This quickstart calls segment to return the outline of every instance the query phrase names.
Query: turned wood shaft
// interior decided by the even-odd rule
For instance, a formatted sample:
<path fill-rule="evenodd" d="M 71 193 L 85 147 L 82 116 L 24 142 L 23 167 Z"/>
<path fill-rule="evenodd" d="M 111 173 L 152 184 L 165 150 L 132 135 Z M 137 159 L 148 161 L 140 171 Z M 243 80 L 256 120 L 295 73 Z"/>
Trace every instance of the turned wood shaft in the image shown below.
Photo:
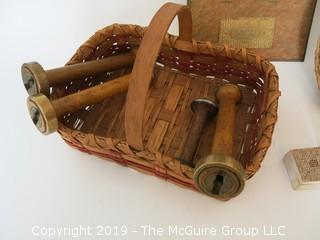
<path fill-rule="evenodd" d="M 223 200 L 226 200 L 236 196 L 242 191 L 245 183 L 245 175 L 243 167 L 240 162 L 233 157 L 234 151 L 233 152 L 234 142 L 234 134 L 236 123 L 236 104 L 240 101 L 241 93 L 237 85 L 230 84 L 226 84 L 219 88 L 216 94 L 216 99 L 219 104 L 218 109 L 218 113 L 214 135 L 212 141 L 211 153 L 209 155 L 202 158 L 197 161 L 194 171 L 194 178 L 195 184 L 199 190 L 210 196 Z"/>
<path fill-rule="evenodd" d="M 132 52 L 128 53 L 107 57 L 103 59 L 90 61 L 82 63 L 75 64 L 69 65 L 63 67 L 46 70 L 47 77 L 50 86 L 58 86 L 64 84 L 65 82 L 77 79 L 80 79 L 87 76 L 100 74 L 109 71 L 132 65 L 135 59 L 135 54 Z"/>
<path fill-rule="evenodd" d="M 51 102 L 54 109 L 57 117 L 63 116 L 67 113 L 74 112 L 80 109 L 89 105 L 97 103 L 102 101 L 106 98 L 126 91 L 129 85 L 129 80 L 132 74 L 128 74 L 118 78 L 90 88 L 83 90 L 79 92 L 68 95 L 61 98 L 56 99 Z"/>
<path fill-rule="evenodd" d="M 209 115 L 209 109 L 202 108 L 195 112 L 195 119 L 192 123 L 192 126 L 190 131 L 188 137 L 187 141 L 184 147 L 184 150 L 181 157 L 183 163 L 192 166 L 194 165 L 193 158 L 194 160 L 194 155 L 198 145 L 204 127 L 206 122 L 207 122 Z"/>
<path fill-rule="evenodd" d="M 234 85 L 228 84 L 221 87 L 218 91 L 216 97 L 219 103 L 219 109 L 216 124 L 216 128 L 213 140 L 212 151 L 213 154 L 217 154 L 224 155 L 232 157 L 233 155 L 233 147 L 236 116 L 236 103 L 241 99 L 241 94 L 239 88 Z"/>

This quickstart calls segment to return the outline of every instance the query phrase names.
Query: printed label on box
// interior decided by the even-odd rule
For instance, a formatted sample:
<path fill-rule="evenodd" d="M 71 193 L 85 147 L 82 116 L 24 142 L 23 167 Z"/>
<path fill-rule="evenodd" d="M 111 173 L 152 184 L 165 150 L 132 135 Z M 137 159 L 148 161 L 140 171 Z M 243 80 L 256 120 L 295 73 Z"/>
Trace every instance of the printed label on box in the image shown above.
<path fill-rule="evenodd" d="M 272 47 L 275 28 L 275 18 L 268 17 L 266 18 L 253 18 L 241 17 L 243 18 L 229 19 L 223 19 L 220 21 L 220 25 L 219 44 L 225 44 L 231 47 L 238 48 L 270 48 Z"/>

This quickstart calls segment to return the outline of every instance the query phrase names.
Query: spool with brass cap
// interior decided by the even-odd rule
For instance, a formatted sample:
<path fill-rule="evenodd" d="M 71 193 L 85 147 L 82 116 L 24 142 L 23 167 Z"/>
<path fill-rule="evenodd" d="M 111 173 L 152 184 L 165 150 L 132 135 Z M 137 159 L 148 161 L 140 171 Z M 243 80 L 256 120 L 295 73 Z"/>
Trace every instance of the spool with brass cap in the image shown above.
<path fill-rule="evenodd" d="M 24 63 L 21 68 L 21 72 L 23 83 L 29 95 L 34 95 L 40 93 L 42 93 L 49 97 L 50 91 L 50 87 L 48 78 L 46 72 L 41 65 L 37 62 L 30 62 L 28 63 Z"/>
<path fill-rule="evenodd" d="M 128 89 L 129 81 L 131 74 L 127 74 L 122 76 L 118 78 L 90 88 L 81 91 L 76 93 L 65 96 L 61 98 L 55 99 L 51 101 L 46 95 L 40 94 L 33 96 L 29 96 L 27 100 L 27 104 L 31 119 L 36 126 L 38 130 L 42 133 L 46 135 L 51 133 L 57 131 L 58 127 L 58 118 L 68 113 L 71 113 L 89 105 L 95 104 L 100 102 L 107 98 L 126 91 Z"/>
<path fill-rule="evenodd" d="M 31 119 L 37 128 L 40 132 L 46 135 L 57 130 L 58 128 L 58 121 L 55 110 L 49 99 L 44 95 L 41 94 L 33 97 L 29 97 L 27 100 L 27 105 Z"/>
<path fill-rule="evenodd" d="M 64 84 L 68 83 L 74 80 L 80 80 L 85 77 L 100 74 L 117 69 L 130 66 L 133 64 L 135 57 L 135 51 L 132 50 L 131 52 L 114 56 L 109 57 L 104 59 L 96 60 L 66 66 L 49 70 L 45 70 L 40 64 L 36 62 L 24 63 L 21 68 L 21 71 L 23 83 L 29 95 L 32 96 L 41 93 L 47 96 L 51 95 L 50 94 L 50 88 L 60 86 Z"/>
<path fill-rule="evenodd" d="M 233 156 L 233 145 L 236 116 L 236 104 L 241 100 L 241 93 L 237 85 L 227 84 L 218 89 L 216 94 L 216 98 L 219 104 L 219 109 L 216 124 L 216 129 L 214 135 L 212 149 L 212 154 L 201 159 L 196 163 L 194 175 L 194 182 L 200 191 L 209 196 L 222 200 L 227 200 L 236 196 L 242 192 L 245 184 L 245 173 L 243 167 Z"/>

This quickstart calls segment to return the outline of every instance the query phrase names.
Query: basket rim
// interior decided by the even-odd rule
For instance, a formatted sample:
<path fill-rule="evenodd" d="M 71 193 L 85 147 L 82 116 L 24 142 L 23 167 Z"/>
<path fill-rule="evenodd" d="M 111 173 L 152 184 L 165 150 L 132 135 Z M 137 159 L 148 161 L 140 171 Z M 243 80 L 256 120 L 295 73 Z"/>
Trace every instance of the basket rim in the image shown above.
<path fill-rule="evenodd" d="M 251 178 L 259 169 L 267 151 L 270 146 L 275 124 L 277 120 L 278 99 L 281 94 L 279 87 L 279 78 L 274 66 L 270 62 L 259 55 L 245 49 L 239 49 L 231 48 L 225 45 L 221 46 L 215 45 L 208 41 L 200 41 L 192 40 L 192 42 L 187 42 L 179 40 L 177 36 L 167 34 L 163 42 L 164 46 L 182 51 L 188 52 L 194 54 L 204 54 L 214 56 L 223 56 L 246 64 L 250 64 L 260 70 L 265 77 L 269 79 L 268 85 L 266 89 L 267 95 L 265 106 L 265 115 L 262 133 L 255 150 L 255 153 L 251 162 L 246 168 L 246 175 L 247 179 Z M 68 62 L 67 65 L 72 64 L 79 63 L 93 52 L 96 47 L 107 39 L 113 36 L 128 36 L 141 39 L 147 27 L 143 27 L 138 25 L 128 24 L 114 24 L 99 30 L 84 43 L 80 46 L 76 52 Z M 168 156 L 157 156 L 161 153 L 152 153 L 147 150 L 137 151 L 129 147 L 126 141 L 121 141 L 117 139 L 104 138 L 111 144 L 110 149 L 132 157 L 140 158 L 148 155 L 154 158 L 166 159 L 171 158 L 170 160 L 179 161 Z M 59 127 L 59 132 L 65 140 L 76 142 L 85 148 L 88 141 L 87 137 L 93 138 L 91 133 L 84 133 L 80 131 L 69 128 L 60 122 Z M 188 178 L 191 178 L 190 171 L 193 172 L 193 169 L 178 163 L 178 167 L 183 175 Z M 168 167 L 167 171 L 172 171 Z M 126 145 L 125 149 L 122 145 Z"/>

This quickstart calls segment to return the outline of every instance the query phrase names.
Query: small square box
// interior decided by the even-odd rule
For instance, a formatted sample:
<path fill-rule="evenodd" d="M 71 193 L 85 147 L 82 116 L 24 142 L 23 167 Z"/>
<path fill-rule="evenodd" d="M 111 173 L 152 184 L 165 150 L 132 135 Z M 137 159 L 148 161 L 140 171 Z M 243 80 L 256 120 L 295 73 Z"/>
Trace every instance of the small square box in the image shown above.
<path fill-rule="evenodd" d="M 287 170 L 292 186 L 294 190 L 300 190 L 311 189 L 315 188 L 320 187 L 320 148 L 308 148 L 306 149 L 298 149 L 292 150 L 286 154 L 283 160 Z"/>

